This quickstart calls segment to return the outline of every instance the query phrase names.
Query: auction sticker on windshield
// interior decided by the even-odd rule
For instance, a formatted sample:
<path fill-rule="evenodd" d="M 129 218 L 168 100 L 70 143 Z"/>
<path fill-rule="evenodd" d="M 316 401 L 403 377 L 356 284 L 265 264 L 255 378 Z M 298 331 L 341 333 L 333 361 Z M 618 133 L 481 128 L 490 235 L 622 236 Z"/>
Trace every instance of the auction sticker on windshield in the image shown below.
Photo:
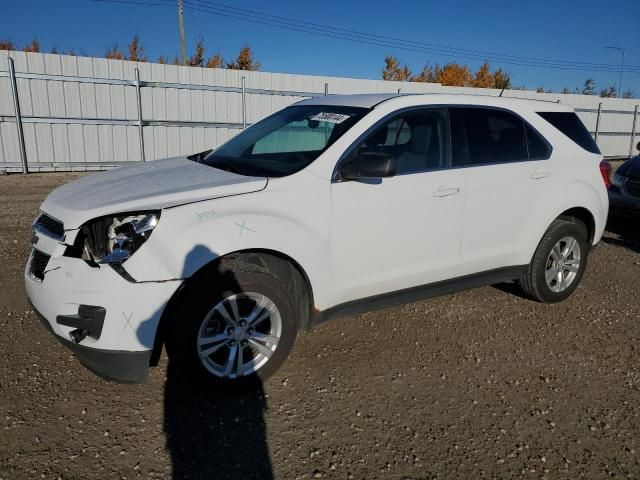
<path fill-rule="evenodd" d="M 327 112 L 320 112 L 309 119 L 311 120 L 328 122 L 329 123 L 339 124 L 350 118 L 350 115 L 337 113 Z"/>

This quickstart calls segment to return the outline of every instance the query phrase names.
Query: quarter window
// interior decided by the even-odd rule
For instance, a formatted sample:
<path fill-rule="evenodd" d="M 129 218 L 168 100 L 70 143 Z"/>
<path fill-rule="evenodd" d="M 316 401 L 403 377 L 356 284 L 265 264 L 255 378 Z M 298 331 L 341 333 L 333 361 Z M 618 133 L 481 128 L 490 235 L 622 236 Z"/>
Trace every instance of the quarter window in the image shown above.
<path fill-rule="evenodd" d="M 549 158 L 551 152 L 551 148 L 547 141 L 543 139 L 539 133 L 535 131 L 532 127 L 526 124 L 525 127 L 529 157 L 530 160 L 541 160 Z"/>

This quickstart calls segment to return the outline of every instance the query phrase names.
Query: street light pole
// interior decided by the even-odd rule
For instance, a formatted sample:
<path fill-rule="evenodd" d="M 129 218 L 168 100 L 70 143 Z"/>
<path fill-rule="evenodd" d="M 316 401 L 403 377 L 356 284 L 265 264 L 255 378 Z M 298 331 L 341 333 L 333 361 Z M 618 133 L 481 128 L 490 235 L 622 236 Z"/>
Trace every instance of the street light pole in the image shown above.
<path fill-rule="evenodd" d="M 619 82 L 618 93 L 618 97 L 622 97 L 622 80 L 624 68 L 625 53 L 625 49 L 620 47 L 614 46 L 605 46 L 604 49 L 609 49 L 616 50 L 620 52 L 622 57 L 621 64 Z"/>

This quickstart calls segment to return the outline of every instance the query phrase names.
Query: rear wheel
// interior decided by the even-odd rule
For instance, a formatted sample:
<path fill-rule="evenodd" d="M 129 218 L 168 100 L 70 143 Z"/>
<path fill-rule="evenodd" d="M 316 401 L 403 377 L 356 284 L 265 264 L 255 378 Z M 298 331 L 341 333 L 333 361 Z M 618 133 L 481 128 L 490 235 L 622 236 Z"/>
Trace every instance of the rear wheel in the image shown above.
<path fill-rule="evenodd" d="M 189 285 L 182 299 L 179 317 L 170 319 L 169 334 L 166 343 L 170 361 L 192 380 L 196 388 L 220 387 L 244 387 L 258 384 L 277 370 L 286 359 L 293 345 L 297 332 L 297 323 L 294 315 L 293 302 L 281 281 L 268 273 L 243 271 L 233 272 L 228 271 L 221 275 L 198 279 L 194 285 Z"/>
<path fill-rule="evenodd" d="M 579 284 L 585 269 L 589 250 L 587 230 L 584 224 L 580 220 L 574 219 L 556 219 L 545 233 L 544 237 L 539 244 L 525 275 L 519 281 L 522 289 L 529 297 L 544 303 L 554 303 L 564 300 L 573 293 Z"/>

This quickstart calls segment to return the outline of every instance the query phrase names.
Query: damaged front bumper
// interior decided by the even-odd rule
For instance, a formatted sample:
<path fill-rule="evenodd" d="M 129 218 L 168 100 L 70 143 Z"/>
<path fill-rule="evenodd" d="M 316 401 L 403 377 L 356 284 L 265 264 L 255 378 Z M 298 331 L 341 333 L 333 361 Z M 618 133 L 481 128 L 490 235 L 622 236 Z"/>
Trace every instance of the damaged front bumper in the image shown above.
<path fill-rule="evenodd" d="M 108 265 L 92 266 L 82 259 L 67 257 L 62 254 L 64 248 L 49 249 L 46 242 L 36 242 L 25 271 L 25 282 L 28 298 L 37 314 L 55 337 L 74 352 L 85 366 L 105 378 L 128 382 L 140 382 L 146 379 L 152 350 L 154 346 L 157 328 L 166 305 L 183 280 L 175 280 L 159 282 L 133 282 L 125 278 Z M 48 249 L 49 253 L 38 250 L 39 247 Z"/>

